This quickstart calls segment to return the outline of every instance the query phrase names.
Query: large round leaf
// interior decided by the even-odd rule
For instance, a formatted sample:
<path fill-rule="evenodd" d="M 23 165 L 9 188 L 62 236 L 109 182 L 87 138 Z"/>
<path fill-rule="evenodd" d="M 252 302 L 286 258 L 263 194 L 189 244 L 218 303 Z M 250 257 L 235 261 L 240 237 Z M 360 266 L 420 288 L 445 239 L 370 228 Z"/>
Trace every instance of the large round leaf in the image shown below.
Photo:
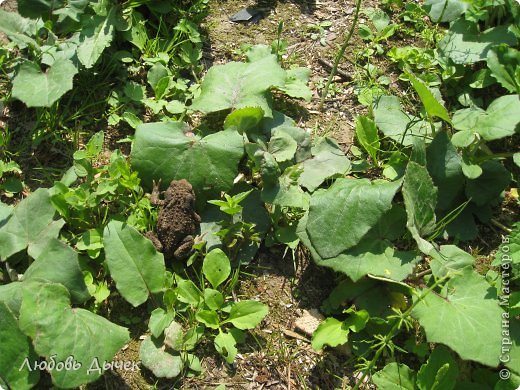
<path fill-rule="evenodd" d="M 451 280 L 442 295 L 434 293 L 430 293 L 413 309 L 412 314 L 424 328 L 428 341 L 445 344 L 458 353 L 462 359 L 476 361 L 486 365 L 494 367 L 498 365 L 501 352 L 501 338 L 502 333 L 501 324 L 503 311 L 499 305 L 496 292 L 483 277 L 469 270 Z M 468 342 L 468 340 L 481 340 L 481 342 Z"/>
<path fill-rule="evenodd" d="M 139 125 L 136 131 L 135 142 L 132 152 L 132 165 L 139 172 L 145 186 L 151 187 L 153 180 L 162 179 L 163 184 L 167 185 L 174 179 L 187 179 L 192 185 L 197 195 L 209 193 L 213 196 L 219 196 L 220 191 L 227 191 L 232 187 L 234 179 L 238 172 L 238 164 L 243 154 L 243 140 L 236 130 L 232 128 L 209 135 L 201 139 L 194 136 L 185 135 L 186 125 L 179 122 L 171 122 L 169 123 L 154 123 Z"/>
<path fill-rule="evenodd" d="M 49 190 L 40 188 L 17 205 L 10 217 L 5 224 L 0 227 L 0 260 L 5 260 L 12 255 L 24 249 L 29 246 L 30 255 L 37 258 L 39 250 L 38 247 L 31 248 L 38 243 L 43 243 L 58 236 L 60 230 L 64 223 L 62 219 L 55 221 L 53 219 L 56 212 L 50 201 Z"/>
<path fill-rule="evenodd" d="M 112 323 L 104 318 L 84 309 L 70 307 L 70 297 L 66 288 L 60 284 L 35 283 L 32 289 L 24 289 L 22 305 L 20 311 L 19 326 L 25 334 L 31 337 L 36 353 L 49 359 L 53 357 L 56 362 L 66 362 L 69 355 L 82 366 L 75 370 L 50 370 L 53 381 L 58 387 L 67 388 L 73 388 L 93 381 L 101 376 L 103 368 L 103 362 L 111 362 L 114 356 L 124 345 L 129 339 L 129 334 L 127 329 Z M 100 366 L 100 370 L 90 370 Z"/>
<path fill-rule="evenodd" d="M 261 107 L 267 116 L 272 116 L 272 111 L 268 102 L 266 93 L 272 87 L 281 87 L 285 85 L 286 73 L 279 64 L 275 56 L 271 55 L 250 63 L 231 62 L 224 65 L 216 65 L 209 70 L 202 83 L 200 96 L 194 100 L 191 109 L 208 113 L 232 108 Z"/>
<path fill-rule="evenodd" d="M 163 378 L 173 378 L 179 375 L 183 368 L 183 362 L 179 355 L 173 355 L 165 351 L 165 346 L 161 344 L 158 340 L 149 336 L 143 340 L 140 349 L 139 354 L 142 364 L 153 372 L 155 376 Z"/>
<path fill-rule="evenodd" d="M 382 181 L 372 182 L 366 179 L 338 179 L 328 190 L 316 192 L 311 199 L 306 231 L 312 245 L 321 258 L 325 259 L 334 257 L 357 244 L 366 233 L 378 222 L 382 215 L 392 207 L 392 199 L 400 186 L 400 182 L 391 183 Z"/>
<path fill-rule="evenodd" d="M 68 91 L 72 89 L 74 75 L 78 72 L 77 69 L 71 61 L 66 59 L 61 59 L 54 62 L 46 71 L 42 71 L 40 67 L 37 63 L 29 61 L 25 61 L 20 67 L 13 81 L 12 95 L 23 102 L 29 107 L 49 107 Z"/>

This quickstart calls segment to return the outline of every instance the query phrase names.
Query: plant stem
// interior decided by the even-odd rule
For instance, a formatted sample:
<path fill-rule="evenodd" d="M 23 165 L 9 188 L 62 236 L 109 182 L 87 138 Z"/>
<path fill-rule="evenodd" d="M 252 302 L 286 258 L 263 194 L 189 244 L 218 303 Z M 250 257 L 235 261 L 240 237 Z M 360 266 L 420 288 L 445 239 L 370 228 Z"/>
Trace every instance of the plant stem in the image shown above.
<path fill-rule="evenodd" d="M 353 22 L 348 33 L 346 38 L 338 53 L 335 58 L 333 66 L 328 78 L 327 82 L 323 90 L 319 106 L 319 110 L 322 111 L 325 99 L 328 93 L 329 88 L 335 75 L 336 75 L 339 64 L 344 55 L 346 50 L 355 30 L 357 23 L 361 6 L 361 0 L 356 0 L 356 6 L 354 14 Z"/>

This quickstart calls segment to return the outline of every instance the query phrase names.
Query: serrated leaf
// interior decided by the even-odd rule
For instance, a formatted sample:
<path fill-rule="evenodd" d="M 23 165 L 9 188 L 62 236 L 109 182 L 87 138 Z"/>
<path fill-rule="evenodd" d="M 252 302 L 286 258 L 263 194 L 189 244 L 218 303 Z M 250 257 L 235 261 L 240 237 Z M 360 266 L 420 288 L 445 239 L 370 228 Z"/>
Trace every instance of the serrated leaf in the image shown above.
<path fill-rule="evenodd" d="M 77 69 L 71 61 L 66 59 L 62 59 L 54 62 L 47 70 L 43 71 L 37 63 L 29 61 L 24 61 L 13 79 L 12 95 L 23 102 L 29 107 L 49 107 L 68 91 L 72 89 L 74 75 L 78 73 Z"/>
<path fill-rule="evenodd" d="M 417 375 L 417 384 L 420 390 L 452 390 L 455 386 L 459 372 L 457 362 L 451 354 L 448 348 L 442 345 L 438 345 L 432 352 L 429 357 L 427 363 L 422 365 Z"/>
<path fill-rule="evenodd" d="M 31 252 L 32 256 L 37 257 L 38 253 L 38 246 L 35 244 L 42 244 L 53 238 L 57 237 L 61 228 L 64 224 L 63 220 L 53 220 L 56 212 L 50 200 L 50 196 L 47 189 L 40 188 L 18 204 L 5 224 L 0 227 L 0 260 L 4 261 L 12 255 L 28 247 Z"/>
<path fill-rule="evenodd" d="M 248 63 L 231 62 L 224 65 L 217 65 L 210 68 L 201 85 L 201 94 L 193 102 L 191 109 L 207 113 L 230 109 L 234 109 L 246 107 L 261 107 L 267 117 L 272 117 L 272 112 L 267 97 L 268 90 L 273 87 L 283 87 L 285 83 L 286 73 L 277 62 L 276 56 L 270 55 L 256 61 Z"/>
<path fill-rule="evenodd" d="M 79 36 L 79 45 L 77 51 L 77 56 L 81 63 L 88 69 L 94 66 L 103 52 L 111 43 L 114 36 L 115 26 L 114 27 L 116 7 L 114 5 L 105 17 L 96 15 L 88 19 L 86 24 L 83 27 Z"/>
<path fill-rule="evenodd" d="M 375 105 L 374 112 L 375 123 L 384 135 L 400 143 L 405 146 L 413 145 L 413 139 L 416 137 L 423 139 L 431 133 L 431 127 L 429 123 L 413 115 L 407 114 L 402 109 L 399 100 L 396 96 L 381 96 Z"/>
<path fill-rule="evenodd" d="M 485 60 L 490 49 L 502 43 L 512 46 L 516 46 L 517 40 L 514 34 L 508 30 L 508 26 L 502 25 L 480 32 L 477 24 L 471 21 L 460 19 L 452 24 L 448 32 L 439 43 L 438 46 L 441 55 L 451 58 L 457 64 L 472 64 L 476 62 Z"/>
<path fill-rule="evenodd" d="M 142 236 L 136 229 L 119 221 L 111 221 L 105 228 L 103 237 L 105 247 L 106 263 L 115 282 L 118 290 L 125 299 L 134 306 L 138 306 L 146 301 L 151 294 L 163 291 L 165 268 L 163 255 L 157 252 L 151 241 Z"/>
<path fill-rule="evenodd" d="M 316 145 L 312 149 L 313 158 L 306 160 L 302 163 L 303 171 L 299 177 L 298 183 L 306 188 L 311 192 L 315 191 L 325 180 L 336 175 L 345 175 L 349 170 L 351 165 L 349 160 L 345 155 L 336 142 L 332 138 L 325 137 L 318 141 Z"/>
<path fill-rule="evenodd" d="M 514 115 L 510 115 L 511 112 L 516 112 L 520 110 L 520 95 L 506 95 L 498 98 L 493 101 L 485 111 L 479 108 L 475 107 L 456 111 L 453 118 L 453 126 L 459 130 L 467 130 L 479 134 L 484 140 L 489 141 L 511 136 L 519 131 L 520 119 Z"/>
<path fill-rule="evenodd" d="M 268 307 L 260 302 L 251 300 L 245 300 L 235 303 L 232 307 L 228 318 L 222 323 L 231 323 L 239 329 L 251 329 L 255 327 L 264 319 L 268 312 Z"/>
<path fill-rule="evenodd" d="M 483 277 L 470 270 L 448 281 L 448 287 L 441 293 L 430 293 L 413 309 L 412 314 L 419 322 L 424 329 L 429 342 L 443 343 L 459 354 L 462 359 L 476 361 L 494 368 L 499 362 L 501 343 L 501 330 L 502 310 L 499 305 L 496 292 L 486 281 Z M 468 343 L 467 340 L 485 340 L 481 343 Z"/>
<path fill-rule="evenodd" d="M 228 278 L 231 272 L 231 268 L 229 259 L 225 253 L 221 249 L 217 248 L 209 252 L 206 256 L 203 263 L 203 271 L 204 275 L 214 288 L 216 288 Z"/>
<path fill-rule="evenodd" d="M 366 179 L 338 179 L 328 190 L 316 192 L 311 199 L 308 220 L 306 227 L 306 231 L 313 246 L 317 253 L 324 259 L 332 258 L 357 244 L 361 239 L 378 221 L 384 213 L 390 210 L 392 199 L 400 186 L 400 182 L 393 183 L 381 181 L 370 182 Z"/>
<path fill-rule="evenodd" d="M 179 122 L 171 122 L 167 123 L 151 123 L 138 126 L 131 156 L 132 165 L 139 173 L 145 186 L 152 188 L 152 179 L 162 179 L 162 183 L 169 183 L 173 180 L 186 179 L 191 183 L 196 194 L 208 194 L 208 196 L 219 196 L 221 191 L 229 191 L 238 172 L 238 164 L 244 152 L 242 136 L 234 129 L 229 129 L 212 134 L 200 139 L 194 136 L 188 136 L 183 133 L 187 126 Z M 204 200 L 197 198 L 198 202 Z"/>
<path fill-rule="evenodd" d="M 19 324 L 22 331 L 31 337 L 36 353 L 49 359 L 54 354 L 56 362 L 64 362 L 72 354 L 75 361 L 81 364 L 81 368 L 77 370 L 50 370 L 54 385 L 65 388 L 73 388 L 94 381 L 102 375 L 104 361 L 111 362 L 114 356 L 124 345 L 129 339 L 129 334 L 127 329 L 112 323 L 104 318 L 84 309 L 70 307 L 70 299 L 67 289 L 59 284 L 49 284 L 39 283 L 32 288 L 23 290 L 23 299 L 20 311 Z M 101 372 L 89 370 L 96 358 L 101 365 Z"/>
<path fill-rule="evenodd" d="M 415 374 L 407 365 L 394 362 L 388 364 L 381 370 L 375 373 L 372 377 L 373 382 L 381 389 L 388 390 L 415 390 Z"/>
<path fill-rule="evenodd" d="M 67 288 L 74 303 L 81 303 L 90 298 L 78 260 L 78 255 L 72 248 L 56 238 L 53 238 L 45 243 L 38 251 L 38 255 L 34 256 L 35 260 L 29 267 L 23 275 L 23 281 L 36 280 L 43 280 L 52 283 L 60 283 Z"/>
<path fill-rule="evenodd" d="M 38 383 L 40 376 L 39 370 L 34 370 L 24 365 L 25 358 L 31 363 L 39 358 L 35 353 L 30 340 L 19 328 L 17 319 L 12 311 L 4 303 L 0 301 L 0 344 L 2 347 L 2 352 L 0 355 L 0 376 L 11 389 L 32 389 Z"/>
<path fill-rule="evenodd" d="M 144 366 L 152 371 L 155 376 L 161 378 L 175 378 L 180 374 L 183 368 L 183 363 L 181 357 L 177 355 L 173 355 L 167 352 L 165 352 L 164 347 L 159 341 L 150 336 L 144 339 L 140 346 L 139 355 L 141 361 Z"/>

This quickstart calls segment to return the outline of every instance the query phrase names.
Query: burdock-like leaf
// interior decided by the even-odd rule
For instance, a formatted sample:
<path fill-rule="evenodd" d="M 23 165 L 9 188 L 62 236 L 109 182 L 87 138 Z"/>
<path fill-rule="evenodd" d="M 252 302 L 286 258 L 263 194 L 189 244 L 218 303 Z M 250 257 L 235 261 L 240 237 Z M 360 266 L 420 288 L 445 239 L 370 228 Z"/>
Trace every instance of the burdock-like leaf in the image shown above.
<path fill-rule="evenodd" d="M 28 247 L 31 255 L 37 258 L 38 247 L 31 248 L 38 243 L 43 243 L 58 236 L 60 228 L 65 224 L 63 220 L 53 220 L 56 212 L 50 201 L 50 197 L 47 189 L 39 189 L 18 204 L 5 224 L 0 227 L 0 260 L 4 261 L 12 255 Z"/>
<path fill-rule="evenodd" d="M 23 102 L 29 107 L 49 107 L 68 91 L 72 89 L 73 83 L 73 77 L 77 73 L 77 69 L 71 61 L 67 59 L 61 59 L 56 61 L 47 69 L 44 72 L 37 63 L 29 61 L 25 61 L 20 67 L 13 81 L 12 95 Z"/>
<path fill-rule="evenodd" d="M 366 179 L 339 179 L 327 190 L 316 192 L 311 199 L 306 231 L 314 248 L 321 258 L 326 259 L 334 257 L 357 244 L 366 233 L 378 222 L 382 215 L 392 207 L 392 199 L 400 186 L 400 182 L 389 182 L 379 181 L 371 182 Z"/>
<path fill-rule="evenodd" d="M 413 309 L 412 314 L 424 328 L 428 342 L 444 343 L 459 354 L 462 359 L 476 361 L 486 365 L 494 367 L 498 365 L 501 352 L 501 324 L 503 311 L 499 305 L 496 292 L 483 277 L 469 270 L 449 281 L 448 286 L 440 293 L 430 293 Z M 480 340 L 483 342 L 468 342 L 468 340 Z"/>
<path fill-rule="evenodd" d="M 221 191 L 230 191 L 238 171 L 238 164 L 243 154 L 243 139 L 235 129 L 231 128 L 200 138 L 190 135 L 185 135 L 186 125 L 179 122 L 171 122 L 169 123 L 151 123 L 138 126 L 136 133 L 134 146 L 132 152 L 132 165 L 139 173 L 145 185 L 151 188 L 153 179 L 162 179 L 163 185 L 167 185 L 174 179 L 188 179 L 197 195 L 204 194 L 218 197 Z"/>
<path fill-rule="evenodd" d="M 70 307 L 70 297 L 66 288 L 60 284 L 35 283 L 34 288 L 24 289 L 19 321 L 20 328 L 27 335 L 31 337 L 35 350 L 40 356 L 45 356 L 49 362 L 51 357 L 57 362 L 65 362 L 70 355 L 81 366 L 75 370 L 54 369 L 50 371 L 54 384 L 59 387 L 66 388 L 73 388 L 93 381 L 101 376 L 104 362 L 110 362 L 114 356 L 124 345 L 129 339 L 129 334 L 127 329 L 112 323 L 106 319 L 87 310 Z M 92 367 L 101 369 L 91 371 Z"/>
<path fill-rule="evenodd" d="M 232 108 L 255 107 L 261 107 L 267 116 L 272 117 L 272 112 L 266 94 L 271 87 L 281 87 L 285 86 L 286 73 L 277 62 L 276 56 L 271 55 L 256 61 L 248 63 L 231 62 L 224 65 L 217 65 L 210 68 L 202 83 L 200 96 L 194 100 L 191 109 L 208 113 Z"/>

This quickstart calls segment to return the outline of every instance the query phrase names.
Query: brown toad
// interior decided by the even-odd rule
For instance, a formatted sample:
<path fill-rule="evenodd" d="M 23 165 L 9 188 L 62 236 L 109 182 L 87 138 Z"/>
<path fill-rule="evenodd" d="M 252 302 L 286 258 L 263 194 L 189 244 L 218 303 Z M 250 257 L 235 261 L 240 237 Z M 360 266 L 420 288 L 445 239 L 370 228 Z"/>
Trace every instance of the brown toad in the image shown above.
<path fill-rule="evenodd" d="M 195 195 L 191 185 L 186 179 L 172 181 L 166 191 L 162 193 L 164 199 L 160 199 L 159 185 L 154 182 L 154 186 L 151 198 L 152 203 L 160 206 L 157 222 L 157 235 L 149 234 L 148 236 L 153 242 L 159 251 L 163 252 L 166 258 L 184 259 L 190 255 L 194 241 L 194 236 L 197 232 L 201 220 L 199 216 L 195 211 Z"/>

